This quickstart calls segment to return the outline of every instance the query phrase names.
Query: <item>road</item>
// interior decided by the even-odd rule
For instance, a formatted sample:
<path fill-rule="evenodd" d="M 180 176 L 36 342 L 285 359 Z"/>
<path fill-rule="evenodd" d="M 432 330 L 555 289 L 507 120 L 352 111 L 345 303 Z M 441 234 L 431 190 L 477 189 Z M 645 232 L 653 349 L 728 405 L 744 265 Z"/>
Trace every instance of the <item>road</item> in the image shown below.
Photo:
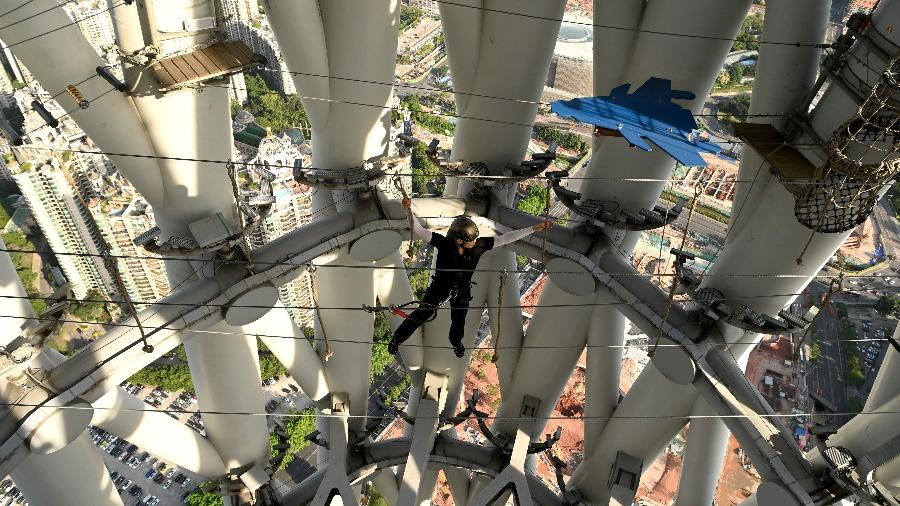
<path fill-rule="evenodd" d="M 143 489 L 143 493 L 137 497 L 130 496 L 126 490 L 120 492 L 125 506 L 136 505 L 147 495 L 154 495 L 160 499 L 159 506 L 177 506 L 182 504 L 182 498 L 185 493 L 191 491 L 206 478 L 182 469 L 177 469 L 175 476 L 179 473 L 185 474 L 192 480 L 183 487 L 173 482 L 167 490 L 144 476 L 150 469 L 149 462 L 139 464 L 137 468 L 133 469 L 119 460 L 111 456 L 105 451 L 99 448 L 97 449 L 110 473 L 115 472 L 133 482 L 129 489 L 136 484 Z M 135 453 L 139 456 L 143 450 L 139 449 Z"/>
<path fill-rule="evenodd" d="M 884 246 L 886 255 L 892 255 L 896 258 L 900 252 L 900 227 L 894 213 L 892 207 L 887 198 L 882 198 L 880 202 L 875 206 L 874 213 L 874 219 L 879 230 L 881 239 Z"/>
<path fill-rule="evenodd" d="M 847 412 L 848 407 L 844 365 L 847 359 L 844 355 L 843 345 L 840 341 L 840 323 L 838 318 L 826 310 L 821 310 L 809 337 L 820 343 L 821 356 L 816 363 L 810 362 L 806 377 L 809 390 L 826 399 L 835 405 L 838 412 Z M 826 292 L 828 287 L 813 279 L 806 291 L 812 293 Z M 836 417 L 831 423 L 838 427 L 845 423 L 850 417 Z"/>

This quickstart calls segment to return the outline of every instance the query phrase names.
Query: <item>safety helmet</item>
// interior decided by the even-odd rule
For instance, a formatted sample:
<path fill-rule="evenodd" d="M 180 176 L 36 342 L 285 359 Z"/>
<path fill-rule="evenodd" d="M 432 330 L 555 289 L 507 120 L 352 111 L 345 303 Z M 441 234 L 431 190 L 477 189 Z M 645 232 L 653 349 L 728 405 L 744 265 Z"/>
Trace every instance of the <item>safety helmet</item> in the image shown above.
<path fill-rule="evenodd" d="M 478 227 L 472 219 L 466 216 L 457 216 L 454 220 L 449 228 L 447 236 L 452 239 L 458 239 L 467 242 L 475 241 L 479 234 Z"/>

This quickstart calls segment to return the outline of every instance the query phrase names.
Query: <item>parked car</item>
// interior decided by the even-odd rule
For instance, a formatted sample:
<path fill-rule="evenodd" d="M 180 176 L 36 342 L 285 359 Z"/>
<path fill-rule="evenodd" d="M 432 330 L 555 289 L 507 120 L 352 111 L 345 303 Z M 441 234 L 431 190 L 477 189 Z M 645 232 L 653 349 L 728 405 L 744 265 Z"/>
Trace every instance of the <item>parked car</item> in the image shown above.
<path fill-rule="evenodd" d="M 164 484 L 162 486 L 163 489 L 169 489 L 172 484 L 172 480 L 166 480 Z"/>
<path fill-rule="evenodd" d="M 162 484 L 165 480 L 165 478 L 163 474 L 157 474 L 153 479 L 154 482 L 158 484 Z"/>
<path fill-rule="evenodd" d="M 149 469 L 145 474 L 145 478 L 150 479 L 152 479 L 156 473 L 156 471 L 152 469 Z"/>

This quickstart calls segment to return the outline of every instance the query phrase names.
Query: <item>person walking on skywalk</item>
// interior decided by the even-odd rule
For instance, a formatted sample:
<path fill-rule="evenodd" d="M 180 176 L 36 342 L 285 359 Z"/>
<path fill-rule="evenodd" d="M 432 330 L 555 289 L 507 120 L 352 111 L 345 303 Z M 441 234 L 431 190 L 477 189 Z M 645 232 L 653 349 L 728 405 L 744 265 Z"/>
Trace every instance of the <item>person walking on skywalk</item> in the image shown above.
<path fill-rule="evenodd" d="M 512 243 L 533 233 L 547 229 L 552 225 L 548 220 L 524 229 L 512 231 L 496 237 L 479 237 L 479 231 L 473 220 L 465 216 L 456 217 L 445 235 L 425 229 L 411 212 L 411 201 L 403 198 L 402 205 L 411 213 L 414 235 L 434 246 L 437 252 L 435 272 L 421 302 L 420 307 L 409 315 L 396 330 L 388 346 L 388 351 L 392 354 L 399 352 L 399 347 L 421 325 L 432 318 L 441 304 L 449 299 L 451 307 L 451 323 L 449 333 L 449 340 L 457 357 L 462 357 L 466 349 L 462 343 L 466 316 L 471 298 L 471 279 L 481 256 L 490 249 Z"/>

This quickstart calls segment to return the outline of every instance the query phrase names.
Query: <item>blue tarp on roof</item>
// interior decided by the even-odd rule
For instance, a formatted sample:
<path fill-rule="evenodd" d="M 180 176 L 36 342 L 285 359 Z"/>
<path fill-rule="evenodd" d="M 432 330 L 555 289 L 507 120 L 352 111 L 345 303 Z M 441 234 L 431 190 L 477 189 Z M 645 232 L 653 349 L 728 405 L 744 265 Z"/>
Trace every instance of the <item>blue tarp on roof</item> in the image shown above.
<path fill-rule="evenodd" d="M 696 95 L 687 91 L 672 90 L 670 79 L 649 78 L 634 94 L 627 93 L 631 86 L 628 82 L 613 89 L 608 97 L 590 97 L 554 102 L 551 106 L 551 111 L 563 117 L 567 117 L 606 129 L 619 131 L 631 145 L 647 151 L 653 151 L 644 139 L 654 144 L 685 166 L 706 166 L 699 152 L 719 153 L 721 149 L 718 145 L 701 141 L 696 133 L 697 125 L 690 111 L 671 101 L 675 99 L 693 100 Z"/>

